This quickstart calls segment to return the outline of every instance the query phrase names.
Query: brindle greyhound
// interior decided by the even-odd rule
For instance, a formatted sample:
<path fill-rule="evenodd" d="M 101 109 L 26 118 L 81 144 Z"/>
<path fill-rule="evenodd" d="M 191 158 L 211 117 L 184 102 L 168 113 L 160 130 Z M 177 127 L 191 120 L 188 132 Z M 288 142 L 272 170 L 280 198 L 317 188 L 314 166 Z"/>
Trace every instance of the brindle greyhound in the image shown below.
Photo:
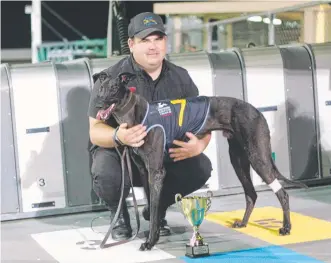
<path fill-rule="evenodd" d="M 289 196 L 278 180 L 282 180 L 295 186 L 307 188 L 303 183 L 291 181 L 280 174 L 272 158 L 269 127 L 263 115 L 252 105 L 244 101 L 230 97 L 215 96 L 211 97 L 201 96 L 196 98 L 191 98 L 186 100 L 194 103 L 196 99 L 203 97 L 208 105 L 204 123 L 200 126 L 197 136 L 202 137 L 208 133 L 219 130 L 227 138 L 229 146 L 229 152 L 231 163 L 244 189 L 246 201 L 246 209 L 242 220 L 234 222 L 233 227 L 238 228 L 246 227 L 255 204 L 257 197 L 250 175 L 250 165 L 268 186 L 273 190 L 281 205 L 283 212 L 283 225 L 279 230 L 280 235 L 290 235 L 291 228 Z M 149 130 L 142 146 L 134 149 L 132 158 L 139 169 L 150 208 L 150 218 L 149 235 L 145 243 L 141 245 L 140 250 L 150 250 L 157 242 L 159 238 L 159 220 L 160 194 L 165 176 L 163 162 L 166 152 L 164 147 L 166 138 L 164 128 L 157 124 L 156 127 Z M 135 76 L 130 73 L 122 73 L 114 79 L 104 74 L 100 74 L 99 78 L 101 82 L 97 97 L 100 107 L 97 118 L 106 120 L 112 115 L 119 123 L 128 123 L 128 127 L 143 123 L 146 118 L 146 113 L 149 107 L 155 107 L 156 103 L 149 103 L 142 97 L 132 92 L 127 88 L 128 84 Z M 160 105 L 168 105 L 169 101 L 163 100 Z M 187 113 L 185 108 L 181 114 Z"/>

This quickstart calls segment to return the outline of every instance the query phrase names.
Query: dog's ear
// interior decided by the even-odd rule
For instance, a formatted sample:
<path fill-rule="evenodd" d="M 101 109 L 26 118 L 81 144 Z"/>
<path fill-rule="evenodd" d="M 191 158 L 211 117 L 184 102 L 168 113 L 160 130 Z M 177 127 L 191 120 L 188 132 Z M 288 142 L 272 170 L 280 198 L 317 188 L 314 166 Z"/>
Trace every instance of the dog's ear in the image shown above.
<path fill-rule="evenodd" d="M 100 83 L 103 83 L 106 79 L 110 77 L 106 72 L 101 72 L 100 74 L 99 72 L 98 78 L 100 81 Z"/>
<path fill-rule="evenodd" d="M 98 99 L 103 103 L 107 100 L 111 91 L 112 82 L 116 81 L 114 80 L 112 80 L 108 74 L 104 72 L 103 72 L 98 75 L 98 78 L 100 82 L 100 86 L 98 90 Z"/>
<path fill-rule="evenodd" d="M 96 83 L 97 79 L 98 80 L 100 73 L 97 73 L 92 76 L 93 80 L 93 83 Z"/>
<path fill-rule="evenodd" d="M 120 73 L 118 76 L 118 80 L 119 78 L 120 83 L 126 84 L 130 83 L 128 82 L 130 81 L 136 77 L 136 75 L 132 73 L 128 72 L 122 72 L 124 73 Z"/>

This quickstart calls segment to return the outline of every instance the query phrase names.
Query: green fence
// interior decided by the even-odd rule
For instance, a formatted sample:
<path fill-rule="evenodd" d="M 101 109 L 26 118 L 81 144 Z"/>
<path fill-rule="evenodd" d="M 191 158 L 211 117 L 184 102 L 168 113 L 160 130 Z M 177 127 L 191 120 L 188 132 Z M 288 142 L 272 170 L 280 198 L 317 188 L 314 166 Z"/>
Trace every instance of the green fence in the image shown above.
<path fill-rule="evenodd" d="M 94 39 L 92 40 L 83 40 L 63 42 L 57 42 L 45 43 L 41 44 L 38 48 L 38 58 L 39 62 L 46 61 L 63 61 L 70 60 L 82 57 L 101 58 L 107 58 L 107 39 Z"/>

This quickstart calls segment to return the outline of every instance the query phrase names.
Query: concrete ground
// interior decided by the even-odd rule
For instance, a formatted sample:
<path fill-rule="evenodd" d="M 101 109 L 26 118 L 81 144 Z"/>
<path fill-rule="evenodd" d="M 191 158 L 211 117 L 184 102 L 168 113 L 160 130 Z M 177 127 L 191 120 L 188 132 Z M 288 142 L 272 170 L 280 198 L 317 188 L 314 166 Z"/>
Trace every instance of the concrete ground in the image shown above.
<path fill-rule="evenodd" d="M 168 210 L 167 217 L 168 223 L 172 230 L 172 235 L 167 237 L 161 237 L 155 249 L 151 251 L 141 252 L 137 250 L 144 239 L 149 225 L 141 216 L 141 225 L 140 232 L 135 240 L 125 244 L 107 249 L 97 249 L 109 225 L 107 212 L 86 213 L 2 222 L 1 227 L 1 262 L 15 263 L 22 262 L 26 263 L 39 262 L 59 263 L 86 262 L 128 263 L 149 262 L 153 263 L 218 262 L 255 262 L 259 260 L 266 262 L 331 262 L 331 186 L 311 188 L 307 190 L 295 189 L 289 190 L 293 228 L 291 236 L 279 237 L 277 233 L 279 222 L 282 218 L 279 202 L 274 194 L 269 191 L 259 192 L 256 206 L 247 229 L 234 229 L 227 227 L 227 220 L 242 215 L 242 211 L 235 214 L 228 213 L 235 210 L 244 210 L 245 206 L 244 195 L 240 194 L 213 198 L 208 219 L 204 220 L 200 228 L 201 234 L 209 245 L 211 256 L 193 260 L 185 256 L 185 245 L 192 235 L 192 229 L 181 213 L 179 213 L 175 205 Z M 136 226 L 133 208 L 130 208 L 132 226 L 135 232 Z M 95 219 L 91 230 L 91 221 L 95 218 L 103 215 L 104 218 Z"/>

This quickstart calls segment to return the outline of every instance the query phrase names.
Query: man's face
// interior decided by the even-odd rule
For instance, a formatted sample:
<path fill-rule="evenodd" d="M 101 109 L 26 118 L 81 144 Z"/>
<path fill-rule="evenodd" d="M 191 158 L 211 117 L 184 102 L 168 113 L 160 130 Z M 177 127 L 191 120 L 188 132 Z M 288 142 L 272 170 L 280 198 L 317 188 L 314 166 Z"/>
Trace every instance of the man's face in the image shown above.
<path fill-rule="evenodd" d="M 143 39 L 138 38 L 130 39 L 128 43 L 131 51 L 137 63 L 143 67 L 147 69 L 151 69 L 159 67 L 165 57 L 166 53 L 166 36 L 156 34 L 154 35 L 150 35 Z"/>

